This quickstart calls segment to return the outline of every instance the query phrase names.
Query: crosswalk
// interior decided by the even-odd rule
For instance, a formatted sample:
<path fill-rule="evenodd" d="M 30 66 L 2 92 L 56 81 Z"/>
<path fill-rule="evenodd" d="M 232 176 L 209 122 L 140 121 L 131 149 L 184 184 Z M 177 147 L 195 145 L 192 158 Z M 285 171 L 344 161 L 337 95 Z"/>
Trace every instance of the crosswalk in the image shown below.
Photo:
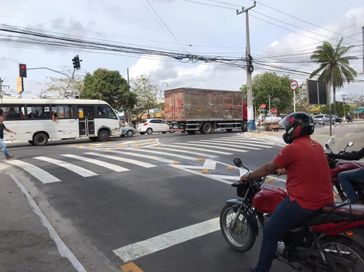
<path fill-rule="evenodd" d="M 122 172 L 128 172 L 134 167 L 140 167 L 148 169 L 163 165 L 175 166 L 182 162 L 191 164 L 202 165 L 204 169 L 213 170 L 216 166 L 216 159 L 220 156 L 230 155 L 255 151 L 273 148 L 274 144 L 265 140 L 248 138 L 240 135 L 209 139 L 203 139 L 196 141 L 178 142 L 170 144 L 162 144 L 156 139 L 144 141 L 129 141 L 122 144 L 118 143 L 90 144 L 77 146 L 81 154 L 72 154 L 68 153 L 51 156 L 35 156 L 30 159 L 5 161 L 0 164 L 8 164 L 40 181 L 44 184 L 59 182 L 67 179 L 67 173 L 71 173 L 79 176 L 85 179 L 101 174 L 94 170 L 96 169 L 104 168 L 103 173 Z M 62 178 L 48 172 L 55 167 L 63 169 L 66 177 Z"/>

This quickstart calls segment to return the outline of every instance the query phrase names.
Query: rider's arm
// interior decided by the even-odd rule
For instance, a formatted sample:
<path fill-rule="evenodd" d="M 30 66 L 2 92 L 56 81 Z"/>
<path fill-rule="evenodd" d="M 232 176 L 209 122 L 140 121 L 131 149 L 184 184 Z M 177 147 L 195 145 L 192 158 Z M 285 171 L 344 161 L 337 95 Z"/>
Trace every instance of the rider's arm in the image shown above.
<path fill-rule="evenodd" d="M 273 161 L 264 165 L 252 172 L 251 172 L 246 176 L 242 176 L 240 179 L 241 182 L 245 182 L 251 180 L 271 174 L 275 173 L 278 168 Z"/>

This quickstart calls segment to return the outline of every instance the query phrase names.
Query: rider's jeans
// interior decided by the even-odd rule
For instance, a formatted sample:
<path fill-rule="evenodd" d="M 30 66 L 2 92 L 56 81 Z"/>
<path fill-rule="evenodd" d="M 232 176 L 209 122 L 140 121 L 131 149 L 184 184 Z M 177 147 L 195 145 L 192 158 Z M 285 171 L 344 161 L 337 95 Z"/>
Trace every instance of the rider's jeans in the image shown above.
<path fill-rule="evenodd" d="M 304 209 L 295 201 L 291 201 L 287 196 L 277 207 L 272 215 L 265 225 L 264 227 L 262 244 L 258 263 L 256 267 L 253 271 L 258 272 L 262 272 L 269 271 L 271 267 L 276 252 L 278 241 L 283 239 L 287 232 L 295 226 L 303 222 L 314 215 L 316 211 Z"/>
<path fill-rule="evenodd" d="M 1 140 L 0 138 L 0 148 L 4 154 L 6 159 L 7 158 L 10 156 L 8 150 L 7 152 L 7 148 L 5 143 L 2 138 Z"/>
<path fill-rule="evenodd" d="M 347 196 L 350 201 L 355 201 L 357 200 L 357 196 L 353 188 L 352 182 L 360 182 L 364 183 L 364 168 L 358 168 L 360 169 L 355 169 L 339 173 L 338 177 L 344 192 L 345 192 Z"/>

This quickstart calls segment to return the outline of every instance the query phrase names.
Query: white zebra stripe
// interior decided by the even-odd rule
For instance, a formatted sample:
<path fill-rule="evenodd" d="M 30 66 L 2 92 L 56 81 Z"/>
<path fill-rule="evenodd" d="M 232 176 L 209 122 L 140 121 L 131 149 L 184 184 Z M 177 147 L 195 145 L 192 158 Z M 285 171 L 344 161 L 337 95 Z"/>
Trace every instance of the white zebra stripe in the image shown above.
<path fill-rule="evenodd" d="M 106 152 L 112 153 L 124 155 L 139 157 L 143 158 L 147 158 L 153 160 L 162 162 L 170 164 L 174 163 L 175 161 L 168 159 L 163 158 L 149 155 L 143 154 L 134 153 L 130 152 L 122 151 L 108 151 Z M 132 151 L 136 151 L 138 150 L 134 150 Z"/>
<path fill-rule="evenodd" d="M 75 173 L 83 177 L 86 177 L 97 176 L 98 174 L 86 169 L 75 165 L 64 161 L 51 158 L 43 156 L 38 156 L 40 157 L 34 157 L 35 159 L 43 161 L 57 165 Z"/>
<path fill-rule="evenodd" d="M 27 172 L 45 184 L 49 183 L 60 182 L 60 180 L 59 179 L 40 168 L 32 164 L 19 160 L 7 160 L 6 162 L 14 166 L 18 167 Z"/>
<path fill-rule="evenodd" d="M 62 156 L 63 156 L 76 159 L 79 160 L 84 161 L 101 166 L 107 168 L 116 172 L 122 172 L 129 171 L 129 169 L 116 165 L 106 162 L 94 159 L 76 155 L 72 154 L 62 154 Z"/>
<path fill-rule="evenodd" d="M 204 144 L 211 144 L 219 146 L 236 147 L 241 147 L 245 149 L 256 150 L 260 150 L 261 148 L 254 147 L 248 146 L 243 146 L 239 143 L 229 143 L 227 142 L 204 140 L 199 141 Z"/>
<path fill-rule="evenodd" d="M 182 153 L 196 155 L 204 157 L 215 158 L 218 156 L 210 155 L 205 153 L 190 151 L 173 148 L 170 148 L 162 146 L 157 146 L 149 147 L 149 146 L 146 148 L 151 149 L 164 150 L 169 151 L 173 151 L 177 153 Z"/>
<path fill-rule="evenodd" d="M 206 152 L 218 154 L 225 155 L 232 155 L 233 153 L 226 152 L 214 150 L 203 148 L 194 147 L 190 146 L 183 146 L 183 149 L 194 150 Z M 176 148 L 176 146 L 174 145 L 163 145 L 163 146 Z M 182 148 L 180 145 L 178 148 Z"/>
<path fill-rule="evenodd" d="M 199 143 L 193 144 L 195 143 L 175 143 L 175 145 L 182 146 L 189 146 L 206 147 L 216 149 L 225 150 L 230 151 L 244 153 L 249 151 L 242 149 L 231 148 L 223 147 L 218 147 L 212 144 L 211 145 L 207 144 Z"/>
<path fill-rule="evenodd" d="M 151 150 L 144 148 L 142 149 L 125 149 L 128 150 L 139 151 L 149 153 L 162 155 L 174 157 L 181 159 L 190 160 L 198 160 L 198 158 L 196 158 L 188 156 L 181 155 L 167 152 L 163 152 L 159 151 Z"/>
<path fill-rule="evenodd" d="M 132 159 L 124 158 L 116 156 L 109 155 L 100 153 L 92 152 L 88 152 L 84 154 L 97 156 L 113 160 L 124 162 L 131 164 L 137 165 L 146 168 L 151 168 L 156 166 L 156 165 L 139 161 Z"/>

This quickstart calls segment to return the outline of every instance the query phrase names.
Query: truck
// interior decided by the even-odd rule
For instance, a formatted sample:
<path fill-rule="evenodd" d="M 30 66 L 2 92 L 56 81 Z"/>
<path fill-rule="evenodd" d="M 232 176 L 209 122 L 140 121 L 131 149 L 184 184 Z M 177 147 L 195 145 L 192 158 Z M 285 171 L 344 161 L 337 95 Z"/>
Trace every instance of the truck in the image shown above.
<path fill-rule="evenodd" d="M 241 131 L 246 131 L 247 125 L 247 109 L 246 105 L 243 101 L 242 93 L 238 91 L 231 91 L 191 88 L 178 88 L 174 89 L 165 90 L 164 95 L 165 99 L 164 106 L 164 115 L 167 122 L 175 124 L 185 132 L 190 134 L 194 134 L 199 131 L 203 134 L 209 133 L 217 129 L 221 129 L 230 132 L 237 129 Z"/>

